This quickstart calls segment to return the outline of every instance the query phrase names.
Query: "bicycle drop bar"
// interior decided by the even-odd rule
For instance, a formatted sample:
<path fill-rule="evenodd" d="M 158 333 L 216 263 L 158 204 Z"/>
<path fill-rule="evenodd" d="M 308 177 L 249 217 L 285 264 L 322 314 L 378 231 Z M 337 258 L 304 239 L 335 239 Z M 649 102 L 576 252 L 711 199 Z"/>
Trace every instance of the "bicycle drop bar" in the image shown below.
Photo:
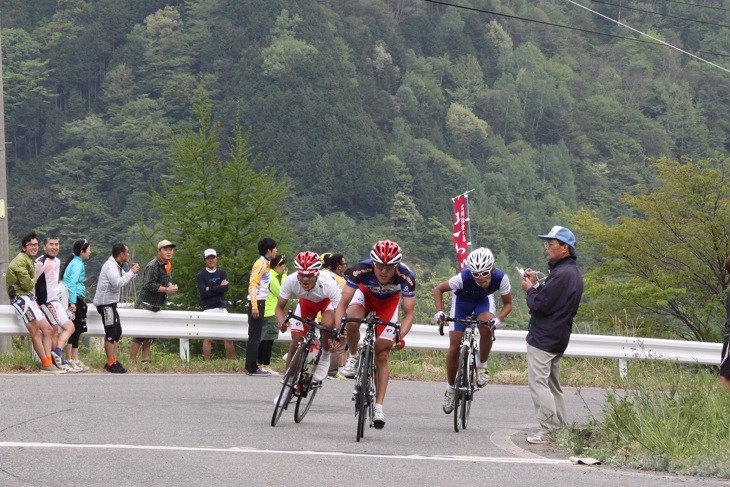
<path fill-rule="evenodd" d="M 495 323 L 493 319 L 484 321 L 482 320 L 478 320 L 472 317 L 462 318 L 458 318 L 446 317 L 443 323 L 439 325 L 439 332 L 442 337 L 444 335 L 443 331 L 444 323 L 447 322 L 458 322 L 463 323 L 468 326 L 473 324 L 477 326 L 489 326 L 491 331 L 491 337 L 492 341 L 495 341 L 495 330 L 493 327 Z"/>
<path fill-rule="evenodd" d="M 288 323 L 292 319 L 299 321 L 313 328 L 329 333 L 333 334 L 333 341 L 337 341 L 339 337 L 339 333 L 337 329 L 331 329 L 323 325 L 319 322 L 313 319 L 308 318 L 304 318 L 300 316 L 294 314 L 291 309 L 286 316 L 284 323 Z"/>
<path fill-rule="evenodd" d="M 366 318 L 362 318 L 342 317 L 341 324 L 339 332 L 341 335 L 344 334 L 346 323 L 354 323 L 365 324 L 369 326 L 392 326 L 395 330 L 395 343 L 397 344 L 401 342 L 400 329 L 400 325 L 392 322 L 382 321 L 376 316 Z"/>

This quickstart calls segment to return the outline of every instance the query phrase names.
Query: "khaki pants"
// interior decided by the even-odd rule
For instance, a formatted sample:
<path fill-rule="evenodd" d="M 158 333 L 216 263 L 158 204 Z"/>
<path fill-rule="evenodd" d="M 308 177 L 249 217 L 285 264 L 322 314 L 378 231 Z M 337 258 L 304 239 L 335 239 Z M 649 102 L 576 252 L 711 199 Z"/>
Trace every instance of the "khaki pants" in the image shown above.
<path fill-rule="evenodd" d="M 549 429 L 565 424 L 565 408 L 562 390 L 559 383 L 560 373 L 560 361 L 563 355 L 546 352 L 527 344 L 528 378 L 529 389 L 535 408 L 536 418 L 543 428 Z"/>

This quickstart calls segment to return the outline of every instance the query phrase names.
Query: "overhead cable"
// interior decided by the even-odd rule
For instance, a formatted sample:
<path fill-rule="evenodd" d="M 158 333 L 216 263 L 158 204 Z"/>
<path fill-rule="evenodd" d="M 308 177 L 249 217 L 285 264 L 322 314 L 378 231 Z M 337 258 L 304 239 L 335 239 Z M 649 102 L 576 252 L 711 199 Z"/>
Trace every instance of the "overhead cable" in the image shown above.
<path fill-rule="evenodd" d="M 425 2 L 466 10 L 493 15 L 495 16 L 530 22 L 591 34 L 620 39 L 636 42 L 660 46 L 670 47 L 674 49 L 679 49 L 665 42 L 658 40 L 654 42 L 634 37 L 623 36 L 584 29 L 567 25 L 559 24 L 507 14 L 447 2 L 439 0 L 422 0 Z M 686 48 L 690 51 L 722 57 L 730 57 L 730 54 L 722 53 L 718 53 Z M 610 21 L 618 22 L 614 20 L 607 17 Z M 697 57 L 688 52 L 690 56 Z"/>

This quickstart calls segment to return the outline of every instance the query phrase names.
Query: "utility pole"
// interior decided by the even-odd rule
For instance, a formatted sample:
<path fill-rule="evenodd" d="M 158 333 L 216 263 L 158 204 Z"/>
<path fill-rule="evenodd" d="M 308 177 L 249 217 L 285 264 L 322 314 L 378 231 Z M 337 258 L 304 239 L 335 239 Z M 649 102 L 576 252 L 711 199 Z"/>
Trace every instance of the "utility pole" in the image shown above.
<path fill-rule="evenodd" d="M 6 143 L 5 138 L 4 97 L 3 70 L 2 43 L 1 24 L 0 27 L 0 304 L 5 305 L 9 304 L 9 299 L 7 295 L 6 274 L 9 262 L 9 243 L 8 220 L 7 189 Z M 0 336 L 0 352 L 7 352 L 11 350 L 12 346 L 12 338 L 7 336 Z"/>

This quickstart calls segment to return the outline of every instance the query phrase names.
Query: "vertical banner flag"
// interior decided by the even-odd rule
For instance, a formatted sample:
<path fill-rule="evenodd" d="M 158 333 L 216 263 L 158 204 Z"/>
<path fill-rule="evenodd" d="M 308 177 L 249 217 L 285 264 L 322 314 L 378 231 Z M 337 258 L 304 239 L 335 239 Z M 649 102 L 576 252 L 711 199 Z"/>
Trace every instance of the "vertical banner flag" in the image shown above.
<path fill-rule="evenodd" d="M 470 243 L 469 238 L 468 219 L 468 195 L 465 193 L 453 199 L 454 205 L 454 217 L 453 240 L 459 265 L 459 269 L 463 269 L 469 252 L 469 247 Z"/>

